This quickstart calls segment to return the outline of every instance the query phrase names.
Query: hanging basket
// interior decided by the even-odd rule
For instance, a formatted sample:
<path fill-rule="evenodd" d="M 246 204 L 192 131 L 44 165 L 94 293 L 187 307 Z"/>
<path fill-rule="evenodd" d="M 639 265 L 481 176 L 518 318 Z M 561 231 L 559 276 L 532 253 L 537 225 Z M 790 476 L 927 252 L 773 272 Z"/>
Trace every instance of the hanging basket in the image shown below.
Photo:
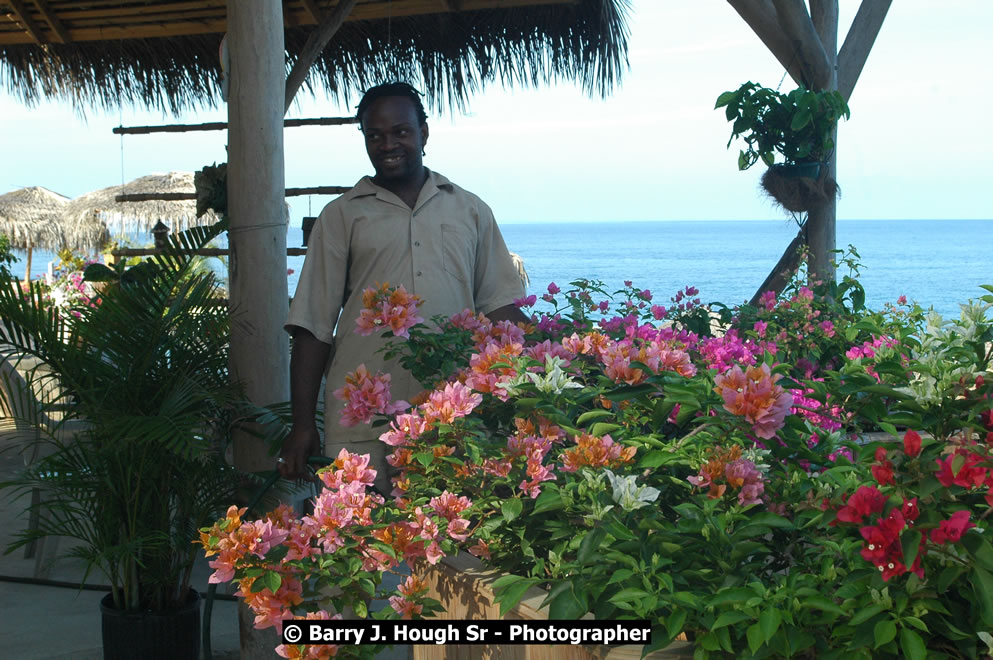
<path fill-rule="evenodd" d="M 827 201 L 838 194 L 839 188 L 835 180 L 827 175 L 827 163 L 813 162 L 791 164 L 779 164 L 769 167 L 762 177 L 761 182 L 762 187 L 771 198 L 784 209 L 791 212 L 807 212 L 813 206 Z"/>
<path fill-rule="evenodd" d="M 145 660 L 198 660 L 200 655 L 200 596 L 195 590 L 191 589 L 186 604 L 175 610 L 164 612 L 127 612 L 114 608 L 111 593 L 101 599 L 102 631 L 104 660 L 132 660 L 139 657 Z"/>

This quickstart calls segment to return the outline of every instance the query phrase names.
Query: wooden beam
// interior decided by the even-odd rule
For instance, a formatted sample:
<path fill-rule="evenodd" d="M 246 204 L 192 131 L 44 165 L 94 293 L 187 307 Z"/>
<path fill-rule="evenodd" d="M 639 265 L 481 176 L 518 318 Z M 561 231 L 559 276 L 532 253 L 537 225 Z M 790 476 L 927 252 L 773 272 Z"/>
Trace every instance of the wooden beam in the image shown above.
<path fill-rule="evenodd" d="M 324 13 L 316 3 L 315 0 L 301 0 L 304 8 L 314 24 L 321 24 L 324 14 Z"/>
<path fill-rule="evenodd" d="M 863 0 L 838 55 L 838 90 L 848 102 L 880 30 L 892 0 Z"/>
<path fill-rule="evenodd" d="M 48 4 L 47 0 L 34 0 L 35 4 L 38 8 L 43 17 L 56 35 L 55 41 L 62 43 L 69 43 L 71 39 L 61 22 L 56 16 Z"/>
<path fill-rule="evenodd" d="M 804 226 L 788 246 L 775 266 L 750 300 L 749 304 L 757 307 L 761 295 L 770 290 L 775 291 L 778 296 L 797 270 L 802 260 L 803 252 L 800 248 L 806 244 L 806 230 Z"/>
<path fill-rule="evenodd" d="M 731 7 L 736 11 L 782 65 L 797 84 L 803 84 L 806 76 L 801 64 L 794 45 L 781 28 L 776 15 L 776 10 L 771 0 L 727 0 Z"/>
<path fill-rule="evenodd" d="M 341 194 L 351 189 L 351 186 L 318 186 L 314 187 L 287 188 L 284 194 L 288 197 L 293 196 L 299 196 L 315 194 L 322 194 L 326 195 Z"/>
<path fill-rule="evenodd" d="M 335 8 L 319 25 L 309 36 L 286 81 L 285 91 L 284 114 L 288 111 L 296 94 L 309 72 L 311 67 L 334 35 L 354 8 L 358 0 L 340 0 Z"/>
<path fill-rule="evenodd" d="M 141 134 L 225 130 L 228 126 L 227 122 L 212 122 L 199 124 L 176 124 L 152 126 L 116 127 L 111 130 L 115 134 Z M 324 126 L 354 124 L 359 123 L 356 117 L 328 117 L 321 118 L 285 119 L 283 123 L 284 127 L 294 127 L 318 125 Z"/>
<path fill-rule="evenodd" d="M 212 34 L 223 34 L 228 31 L 224 2 L 212 1 L 208 2 L 176 2 L 161 4 L 116 7 L 117 2 L 105 3 L 101 9 L 69 9 L 62 11 L 57 4 L 53 14 L 62 22 L 69 41 L 75 42 L 141 39 Z M 461 0 L 445 6 L 437 0 L 382 0 L 378 2 L 359 2 L 348 16 L 347 21 L 371 20 L 441 13 L 447 11 L 472 11 L 492 9 L 506 9 L 531 6 L 574 5 L 579 0 Z M 39 43 L 27 30 L 0 31 L 0 46 Z M 291 3 L 286 8 L 294 26 L 317 25 L 303 4 Z M 20 3 L 24 0 L 7 0 Z M 734 0 L 747 3 L 749 0 Z"/>
<path fill-rule="evenodd" d="M 833 71 L 825 48 L 813 24 L 804 0 L 771 0 L 776 10 L 777 21 L 793 45 L 806 79 L 806 87 L 813 89 L 828 89 Z"/>
<path fill-rule="evenodd" d="M 148 256 L 165 254 L 166 250 L 155 248 L 116 248 L 110 252 L 113 256 L 122 257 Z M 194 254 L 200 256 L 216 257 L 227 256 L 231 253 L 228 248 L 202 248 L 192 251 L 182 251 L 183 254 Z M 298 248 L 286 247 L 287 256 L 305 256 L 307 253 L 307 248 Z"/>
<path fill-rule="evenodd" d="M 21 0 L 7 0 L 13 12 L 15 18 L 22 26 L 36 44 L 41 45 L 47 43 L 39 28 L 29 16 L 27 11 Z"/>

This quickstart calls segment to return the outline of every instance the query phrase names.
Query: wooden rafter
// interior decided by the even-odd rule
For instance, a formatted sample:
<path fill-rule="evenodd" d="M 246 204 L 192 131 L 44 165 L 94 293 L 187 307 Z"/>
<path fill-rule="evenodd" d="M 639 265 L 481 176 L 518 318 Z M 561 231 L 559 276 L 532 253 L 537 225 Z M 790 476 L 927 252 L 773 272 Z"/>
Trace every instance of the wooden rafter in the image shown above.
<path fill-rule="evenodd" d="M 357 0 L 340 0 L 335 8 L 309 36 L 299 56 L 286 80 L 284 112 L 288 111 L 293 99 L 321 52 L 346 19 L 356 6 Z"/>
<path fill-rule="evenodd" d="M 771 0 L 728 0 L 728 2 L 772 53 L 787 71 L 793 80 L 799 84 L 806 76 L 796 55 L 796 49 L 790 40 L 783 32 L 776 15 L 776 10 Z"/>
<path fill-rule="evenodd" d="M 807 10 L 804 0 L 771 0 L 776 12 L 777 22 L 792 44 L 805 75 L 807 88 L 824 89 L 830 84 L 832 69 L 825 49 Z"/>
<path fill-rule="evenodd" d="M 76 42 L 139 39 L 225 33 L 227 29 L 226 0 L 188 0 L 164 3 L 123 5 L 119 2 L 101 2 L 45 4 L 48 11 L 34 14 L 42 17 L 51 26 L 51 32 L 67 42 Z M 351 21 L 406 17 L 445 12 L 516 8 L 537 5 L 576 4 L 578 0 L 389 0 L 375 0 L 357 3 L 346 19 Z M 49 30 L 42 30 L 31 17 L 33 13 L 25 10 L 25 0 L 0 0 L 0 11 L 7 6 L 19 25 L 0 25 L 0 45 L 44 43 Z M 287 27 L 316 26 L 322 22 L 315 13 L 326 15 L 332 12 L 322 10 L 324 4 L 315 0 L 288 0 L 283 7 Z M 61 33 L 49 19 L 61 24 Z"/>
<path fill-rule="evenodd" d="M 15 18 L 21 25 L 33 41 L 39 45 L 47 42 L 38 26 L 33 21 L 21 0 L 8 0 L 13 12 Z"/>
<path fill-rule="evenodd" d="M 846 100 L 850 99 L 852 93 L 888 11 L 892 0 L 863 0 L 838 55 L 838 90 Z"/>
<path fill-rule="evenodd" d="M 61 22 L 56 16 L 48 4 L 47 0 L 34 0 L 34 2 L 45 21 L 50 27 L 55 35 L 55 41 L 62 43 L 67 43 L 71 41 L 70 37 Z"/>
<path fill-rule="evenodd" d="M 168 132 L 186 132 L 224 130 L 228 127 L 227 122 L 211 122 L 198 124 L 175 124 L 151 126 L 117 127 L 112 129 L 113 134 L 144 134 Z M 359 123 L 355 117 L 326 117 L 319 118 L 284 119 L 284 127 L 344 125 Z"/>

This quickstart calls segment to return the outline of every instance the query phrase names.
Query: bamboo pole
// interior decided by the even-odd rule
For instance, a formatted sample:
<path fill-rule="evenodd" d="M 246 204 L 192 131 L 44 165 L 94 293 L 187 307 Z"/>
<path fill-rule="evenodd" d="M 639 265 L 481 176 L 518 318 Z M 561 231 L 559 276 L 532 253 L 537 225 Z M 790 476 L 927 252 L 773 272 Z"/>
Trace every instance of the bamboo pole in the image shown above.
<path fill-rule="evenodd" d="M 142 134 L 180 132 L 189 132 L 223 130 L 228 128 L 228 122 L 210 122 L 198 124 L 175 124 L 126 127 L 120 126 L 112 129 L 112 133 L 121 135 L 134 134 Z M 284 127 L 345 125 L 359 123 L 356 117 L 324 117 L 318 118 L 285 119 L 282 123 Z"/>

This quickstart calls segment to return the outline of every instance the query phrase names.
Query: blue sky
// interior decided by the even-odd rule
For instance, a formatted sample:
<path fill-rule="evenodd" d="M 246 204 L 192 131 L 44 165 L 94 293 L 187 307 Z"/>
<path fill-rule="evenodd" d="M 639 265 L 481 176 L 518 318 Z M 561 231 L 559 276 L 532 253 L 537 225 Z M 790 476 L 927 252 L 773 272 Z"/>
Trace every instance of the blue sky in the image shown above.
<path fill-rule="evenodd" d="M 470 101 L 466 114 L 431 114 L 426 164 L 478 194 L 492 206 L 500 222 L 635 220 L 775 219 L 783 216 L 758 193 L 760 166 L 743 173 L 736 169 L 737 145 L 725 149 L 730 131 L 722 112 L 712 109 L 717 95 L 750 79 L 775 88 L 783 69 L 729 5 L 720 1 L 632 0 L 630 68 L 620 89 L 606 99 L 591 99 L 569 82 L 535 90 L 490 88 Z M 897 0 L 892 6 L 850 102 L 853 117 L 841 125 L 839 139 L 839 219 L 993 218 L 993 197 L 989 193 L 993 164 L 989 115 L 993 100 L 993 44 L 988 35 L 993 22 L 993 2 L 970 0 Z M 224 132 L 130 136 L 121 139 L 110 131 L 114 126 L 225 120 L 224 108 L 175 118 L 131 109 L 109 112 L 90 111 L 83 119 L 64 104 L 44 103 L 33 109 L 0 92 L 1 192 L 36 184 L 72 196 L 154 172 L 195 169 L 225 159 Z M 286 184 L 290 187 L 352 184 L 370 169 L 355 127 L 294 127 L 285 132 Z M 303 96 L 288 116 L 309 117 L 351 114 L 356 98 L 345 104 Z M 292 222 L 320 209 L 330 197 L 290 198 Z M 841 0 L 841 44 L 859 2 Z M 794 87 L 788 78 L 781 86 L 784 91 Z"/>

